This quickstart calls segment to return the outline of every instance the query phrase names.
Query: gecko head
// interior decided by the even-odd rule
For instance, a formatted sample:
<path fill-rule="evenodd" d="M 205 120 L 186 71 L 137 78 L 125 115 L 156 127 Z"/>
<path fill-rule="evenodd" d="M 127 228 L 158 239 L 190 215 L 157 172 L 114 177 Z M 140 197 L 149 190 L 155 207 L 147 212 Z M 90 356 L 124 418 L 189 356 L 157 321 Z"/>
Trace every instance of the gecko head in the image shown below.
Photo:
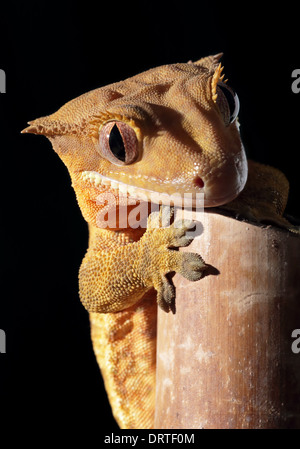
<path fill-rule="evenodd" d="M 204 199 L 204 207 L 222 205 L 234 199 L 244 187 L 247 176 L 247 161 L 240 137 L 237 120 L 238 98 L 232 89 L 224 82 L 218 54 L 201 59 L 194 63 L 166 65 L 152 69 L 123 81 L 91 91 L 67 103 L 54 114 L 32 121 L 23 132 L 47 135 L 56 151 L 68 168 L 84 215 L 90 221 L 95 209 L 96 197 L 102 192 L 122 193 L 140 200 L 170 204 L 181 205 L 181 198 L 186 197 L 189 206 L 197 206 L 197 198 Z"/>

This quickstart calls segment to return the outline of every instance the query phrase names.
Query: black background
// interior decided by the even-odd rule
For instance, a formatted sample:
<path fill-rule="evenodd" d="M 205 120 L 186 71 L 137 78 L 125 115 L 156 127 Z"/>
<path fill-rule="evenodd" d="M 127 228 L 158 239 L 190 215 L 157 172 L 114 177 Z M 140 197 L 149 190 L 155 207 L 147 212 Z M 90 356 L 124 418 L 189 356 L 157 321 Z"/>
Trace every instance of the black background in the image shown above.
<path fill-rule="evenodd" d="M 1 203 L 1 278 L 0 329 L 5 330 L 7 338 L 7 354 L 0 354 L 0 405 L 11 422 L 25 423 L 28 429 L 45 424 L 51 432 L 67 421 L 72 423 L 73 433 L 79 429 L 105 433 L 118 429 L 112 417 L 90 342 L 88 315 L 78 299 L 77 273 L 87 246 L 87 228 L 78 208 L 67 171 L 44 137 L 19 134 L 29 120 L 52 113 L 67 101 L 87 91 L 125 78 L 157 65 L 192 60 L 222 51 L 226 76 L 239 95 L 241 106 L 239 117 L 242 137 L 249 157 L 280 168 L 290 180 L 291 190 L 288 212 L 299 216 L 298 198 L 299 192 L 299 112 L 300 96 L 291 92 L 291 72 L 300 66 L 297 14 L 296 3 L 269 3 L 267 7 L 249 2 L 242 4 L 206 2 L 89 2 L 53 1 L 45 4 L 35 0 L 30 2 L 15 2 L 1 7 L 0 28 L 0 68 L 6 71 L 7 92 L 0 95 Z"/>

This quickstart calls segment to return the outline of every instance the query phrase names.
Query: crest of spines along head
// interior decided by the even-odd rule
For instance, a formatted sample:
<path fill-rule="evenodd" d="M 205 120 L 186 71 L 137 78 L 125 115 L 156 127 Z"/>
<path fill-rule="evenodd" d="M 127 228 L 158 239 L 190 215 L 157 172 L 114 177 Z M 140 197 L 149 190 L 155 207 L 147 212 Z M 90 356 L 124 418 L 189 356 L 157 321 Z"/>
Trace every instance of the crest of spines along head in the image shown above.
<path fill-rule="evenodd" d="M 215 70 L 211 83 L 212 98 L 215 103 L 216 103 L 218 95 L 217 92 L 217 86 L 219 82 L 227 83 L 228 79 L 227 78 L 224 82 L 223 80 L 225 76 L 225 74 L 222 74 L 224 67 L 223 67 L 220 62 Z"/>
<path fill-rule="evenodd" d="M 139 128 L 133 119 L 130 119 L 120 114 L 111 114 L 108 112 L 101 112 L 100 114 L 93 116 L 92 120 L 88 121 L 91 128 L 91 135 L 94 139 L 98 139 L 101 126 L 110 120 L 123 121 L 129 125 L 135 130 L 137 134 L 138 140 L 140 140 L 140 130 Z M 222 74 L 224 67 L 220 62 L 216 68 L 211 82 L 211 86 L 212 98 L 215 104 L 217 101 L 218 95 L 217 90 L 217 86 L 219 82 L 227 83 L 228 79 L 224 80 L 225 73 Z M 214 56 L 219 58 L 222 54 Z M 189 63 L 193 63 L 190 60 Z"/>
<path fill-rule="evenodd" d="M 33 133 L 46 135 L 65 134 L 87 134 L 96 139 L 99 137 L 99 127 L 109 120 L 115 120 L 124 121 L 131 126 L 132 126 L 137 133 L 137 137 L 140 137 L 140 131 L 138 126 L 133 120 L 118 114 L 113 115 L 107 112 L 104 112 L 94 116 L 88 122 L 83 118 L 80 124 L 61 123 L 59 120 L 52 120 L 48 117 L 44 117 L 28 122 L 30 126 L 21 132 L 25 133 L 29 132 Z M 211 83 L 212 100 L 216 103 L 218 98 L 217 87 L 219 82 L 227 83 L 228 79 L 224 80 L 225 74 L 221 74 L 224 68 L 219 62 L 214 72 Z M 215 58 L 219 57 L 221 55 L 216 55 Z"/>

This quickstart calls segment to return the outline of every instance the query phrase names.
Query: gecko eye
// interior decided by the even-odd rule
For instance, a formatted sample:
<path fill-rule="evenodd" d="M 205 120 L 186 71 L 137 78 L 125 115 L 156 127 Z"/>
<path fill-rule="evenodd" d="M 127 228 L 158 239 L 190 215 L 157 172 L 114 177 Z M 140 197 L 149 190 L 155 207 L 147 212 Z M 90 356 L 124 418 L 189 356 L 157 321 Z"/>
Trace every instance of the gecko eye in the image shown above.
<path fill-rule="evenodd" d="M 236 93 L 230 87 L 220 81 L 217 86 L 217 94 L 218 94 L 216 102 L 223 117 L 226 127 L 235 120 L 238 114 L 240 105 L 238 97 Z"/>
<path fill-rule="evenodd" d="M 125 165 L 133 163 L 138 158 L 138 141 L 135 132 L 132 127 L 121 121 L 112 121 L 107 123 L 100 129 L 99 140 L 101 155 L 111 162 L 117 165 Z"/>

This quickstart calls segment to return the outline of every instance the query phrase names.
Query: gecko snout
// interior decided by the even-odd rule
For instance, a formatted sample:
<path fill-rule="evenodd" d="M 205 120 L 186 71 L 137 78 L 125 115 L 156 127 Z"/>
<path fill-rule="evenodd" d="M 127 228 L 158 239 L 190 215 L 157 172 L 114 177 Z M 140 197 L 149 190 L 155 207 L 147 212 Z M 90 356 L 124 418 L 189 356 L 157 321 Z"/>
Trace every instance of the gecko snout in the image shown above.
<path fill-rule="evenodd" d="M 248 165 L 244 150 L 237 155 L 227 160 L 225 164 L 213 173 L 205 180 L 204 191 L 204 199 L 205 207 L 216 207 L 227 203 L 235 199 L 244 188 L 248 174 Z"/>

